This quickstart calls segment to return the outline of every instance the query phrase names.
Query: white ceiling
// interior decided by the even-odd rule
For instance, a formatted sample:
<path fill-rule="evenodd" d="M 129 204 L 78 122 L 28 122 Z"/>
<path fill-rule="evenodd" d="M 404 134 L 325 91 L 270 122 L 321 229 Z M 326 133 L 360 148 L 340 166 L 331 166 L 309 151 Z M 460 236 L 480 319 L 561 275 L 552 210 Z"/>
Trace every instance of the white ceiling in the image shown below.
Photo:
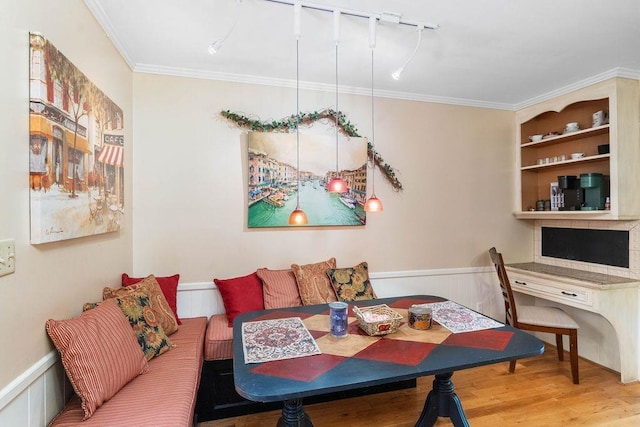
<path fill-rule="evenodd" d="M 333 9 L 341 7 L 377 14 L 384 12 L 401 13 L 403 20 L 439 24 L 438 30 L 424 30 L 421 46 L 399 81 L 391 79 L 391 73 L 409 57 L 417 42 L 417 31 L 413 26 L 382 22 L 378 26 L 375 53 L 375 93 L 380 96 L 509 109 L 516 109 L 553 94 L 613 76 L 640 78 L 640 0 L 333 0 L 317 0 Z M 296 69 L 292 6 L 263 0 L 242 0 L 237 24 L 218 53 L 212 57 L 207 51 L 208 44 L 228 33 L 235 17 L 236 0 L 84 0 L 133 71 L 289 86 L 295 86 Z M 335 91 L 335 48 L 331 13 L 303 8 L 300 47 L 300 87 Z M 341 92 L 371 93 L 371 60 L 367 19 L 343 15 L 339 48 L 339 82 Z"/>

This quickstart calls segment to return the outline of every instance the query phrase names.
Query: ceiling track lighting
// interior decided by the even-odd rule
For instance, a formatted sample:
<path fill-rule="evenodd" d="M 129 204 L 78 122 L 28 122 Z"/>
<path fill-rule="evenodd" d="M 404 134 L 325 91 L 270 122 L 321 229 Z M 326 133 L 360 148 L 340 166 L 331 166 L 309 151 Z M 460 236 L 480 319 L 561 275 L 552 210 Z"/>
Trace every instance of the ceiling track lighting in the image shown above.
<path fill-rule="evenodd" d="M 376 26 L 377 22 L 375 18 L 371 17 L 369 23 L 369 43 L 371 50 L 371 129 L 372 133 L 371 140 L 372 181 L 372 196 L 366 200 L 364 207 L 365 212 L 383 212 L 383 207 L 382 202 L 375 196 L 375 138 L 374 115 L 374 53 L 376 41 Z"/>
<path fill-rule="evenodd" d="M 413 59 L 420 45 L 422 37 L 422 32 L 424 29 L 435 30 L 439 28 L 439 25 L 431 23 L 414 21 L 403 19 L 400 13 L 385 11 L 381 13 L 375 13 L 352 9 L 346 9 L 342 8 L 338 9 L 328 5 L 304 1 L 278 0 L 265 0 L 270 2 L 302 7 L 310 9 L 334 13 L 339 12 L 345 15 L 370 19 L 387 23 L 412 26 L 416 27 L 418 34 L 418 40 L 416 46 L 411 54 L 401 67 L 396 70 L 392 73 L 392 79 L 399 80 L 406 67 Z"/>
<path fill-rule="evenodd" d="M 418 35 L 418 39 L 415 48 L 411 54 L 401 67 L 396 70 L 392 73 L 392 78 L 395 80 L 399 80 L 406 67 L 413 59 L 421 43 L 422 36 L 422 32 L 425 28 L 421 26 L 417 26 Z"/>
<path fill-rule="evenodd" d="M 296 37 L 296 155 L 296 178 L 297 182 L 296 201 L 296 207 L 290 214 L 288 221 L 289 225 L 304 225 L 308 224 L 308 219 L 306 213 L 300 208 L 300 142 L 299 125 L 300 121 L 299 94 L 299 41 L 301 33 L 300 18 L 300 5 L 296 4 L 294 7 L 294 33 Z"/>
<path fill-rule="evenodd" d="M 233 24 L 225 36 L 220 39 L 216 40 L 208 46 L 208 50 L 209 54 L 214 55 L 218 52 L 223 45 L 226 40 L 234 30 L 238 22 L 240 13 L 240 5 L 243 0 L 236 0 L 236 13 Z"/>
<path fill-rule="evenodd" d="M 406 19 L 402 19 L 402 14 L 387 11 L 378 13 L 346 8 L 336 8 L 329 5 L 304 1 L 280 0 L 264 0 L 271 2 L 294 6 L 295 4 L 299 4 L 302 6 L 300 7 L 332 13 L 338 10 L 344 15 L 364 18 L 368 19 L 372 17 L 379 21 L 417 27 L 421 26 L 426 29 L 435 30 L 439 28 L 439 25 L 426 22 L 420 22 Z"/>

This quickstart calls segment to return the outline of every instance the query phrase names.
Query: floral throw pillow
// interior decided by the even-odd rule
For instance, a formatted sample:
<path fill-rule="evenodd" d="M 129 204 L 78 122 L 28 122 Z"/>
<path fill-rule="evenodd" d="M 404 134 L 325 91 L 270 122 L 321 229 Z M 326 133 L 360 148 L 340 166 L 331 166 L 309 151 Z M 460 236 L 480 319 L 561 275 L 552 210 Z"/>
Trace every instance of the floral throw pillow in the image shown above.
<path fill-rule="evenodd" d="M 138 342 L 147 360 L 164 353 L 174 346 L 162 328 L 155 313 L 152 308 L 148 296 L 143 293 L 137 292 L 132 292 L 115 298 L 118 305 L 131 325 L 137 337 Z"/>
<path fill-rule="evenodd" d="M 116 289 L 105 287 L 103 290 L 103 300 L 111 298 L 125 295 L 132 292 L 138 292 L 146 294 L 149 298 L 153 310 L 158 318 L 158 321 L 167 335 L 171 335 L 178 330 L 178 324 L 173 312 L 164 295 L 158 282 L 154 276 L 152 274 L 136 284 Z"/>
<path fill-rule="evenodd" d="M 327 274 L 331 280 L 331 284 L 337 296 L 339 301 L 349 301 L 368 300 L 377 298 L 369 280 L 368 269 L 368 264 L 363 262 L 351 268 L 328 269 Z"/>
<path fill-rule="evenodd" d="M 301 300 L 304 305 L 320 304 L 337 301 L 336 295 L 331 285 L 330 279 L 327 274 L 327 269 L 332 269 L 336 267 L 336 259 L 332 257 L 328 260 L 317 263 L 302 265 L 292 264 L 291 268 L 296 278 Z"/>

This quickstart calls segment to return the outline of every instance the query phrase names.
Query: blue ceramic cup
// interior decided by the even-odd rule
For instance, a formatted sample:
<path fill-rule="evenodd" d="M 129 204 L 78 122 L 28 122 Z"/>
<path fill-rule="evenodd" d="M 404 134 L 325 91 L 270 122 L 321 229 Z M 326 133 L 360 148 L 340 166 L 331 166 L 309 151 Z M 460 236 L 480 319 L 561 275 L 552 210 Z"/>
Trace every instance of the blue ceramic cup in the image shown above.
<path fill-rule="evenodd" d="M 347 337 L 348 315 L 348 304 L 344 302 L 329 302 L 330 314 L 330 329 L 332 336 L 338 338 Z"/>

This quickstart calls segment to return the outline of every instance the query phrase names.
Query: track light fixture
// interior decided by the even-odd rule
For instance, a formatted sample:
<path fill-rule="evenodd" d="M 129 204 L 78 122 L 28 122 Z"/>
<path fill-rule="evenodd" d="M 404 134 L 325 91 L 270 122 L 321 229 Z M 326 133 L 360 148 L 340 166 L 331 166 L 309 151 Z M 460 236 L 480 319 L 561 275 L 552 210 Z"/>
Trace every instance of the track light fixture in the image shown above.
<path fill-rule="evenodd" d="M 424 30 L 424 26 L 421 24 L 417 26 L 418 35 L 418 39 L 415 48 L 411 54 L 401 67 L 396 70 L 392 73 L 392 79 L 399 80 L 407 65 L 411 62 L 415 55 L 420 45 L 422 36 L 422 31 Z"/>
<path fill-rule="evenodd" d="M 210 55 L 215 55 L 223 45 L 226 40 L 230 35 L 236 26 L 239 19 L 240 11 L 240 5 L 243 0 L 236 0 L 236 13 L 233 24 L 225 36 L 220 39 L 216 40 L 208 46 L 208 51 Z"/>

